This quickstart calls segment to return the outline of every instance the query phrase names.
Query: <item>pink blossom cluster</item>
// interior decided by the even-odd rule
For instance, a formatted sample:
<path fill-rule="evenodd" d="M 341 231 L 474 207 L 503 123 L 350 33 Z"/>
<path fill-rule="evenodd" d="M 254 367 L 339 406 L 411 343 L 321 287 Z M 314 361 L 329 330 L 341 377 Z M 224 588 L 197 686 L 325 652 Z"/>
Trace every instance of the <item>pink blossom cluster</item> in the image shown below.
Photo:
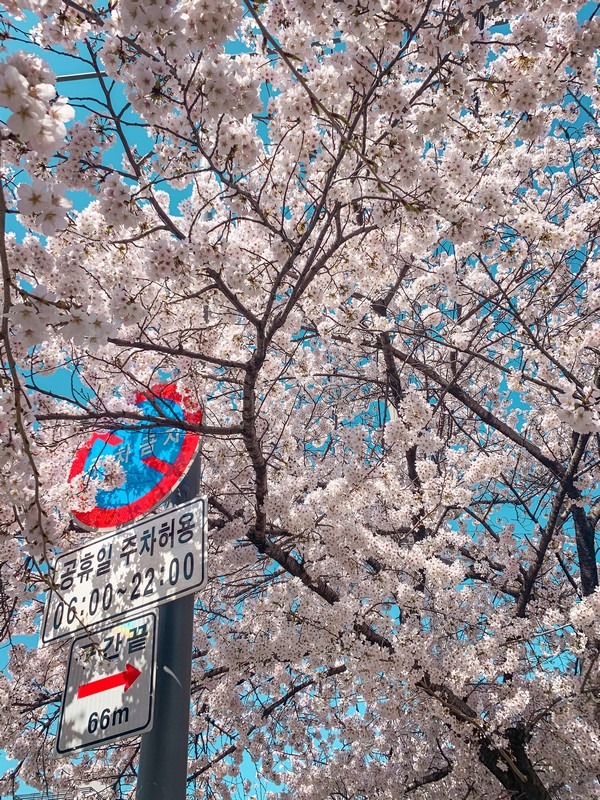
<path fill-rule="evenodd" d="M 0 106 L 6 107 L 11 113 L 6 123 L 10 131 L 32 150 L 42 157 L 50 156 L 66 135 L 66 123 L 74 117 L 74 110 L 68 104 L 68 98 L 57 97 L 54 85 L 55 75 L 39 57 L 20 51 L 6 57 L 5 61 L 0 64 Z"/>
<path fill-rule="evenodd" d="M 34 179 L 32 184 L 21 184 L 18 188 L 19 203 L 17 207 L 20 214 L 33 217 L 33 225 L 38 227 L 44 235 L 48 236 L 65 229 L 68 223 L 67 212 L 72 208 L 72 203 L 64 195 L 66 187 L 59 184 L 48 184 L 38 179 Z"/>

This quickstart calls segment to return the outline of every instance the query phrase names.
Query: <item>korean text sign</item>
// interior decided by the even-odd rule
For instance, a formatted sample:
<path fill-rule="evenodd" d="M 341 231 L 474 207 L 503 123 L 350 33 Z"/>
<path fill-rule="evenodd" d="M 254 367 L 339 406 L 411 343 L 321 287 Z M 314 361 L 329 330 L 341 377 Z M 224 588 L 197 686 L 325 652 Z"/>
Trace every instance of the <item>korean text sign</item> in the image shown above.
<path fill-rule="evenodd" d="M 148 732 L 152 726 L 156 652 L 156 613 L 150 613 L 94 632 L 91 637 L 85 635 L 74 638 L 71 648 L 65 689 L 59 720 L 56 743 L 56 754 L 63 755 L 125 737 Z"/>
<path fill-rule="evenodd" d="M 207 502 L 205 497 L 187 502 L 96 539 L 74 550 L 60 554 L 53 565 L 53 587 L 47 597 L 41 635 L 42 644 L 73 635 L 81 629 L 90 629 L 104 622 L 121 618 L 141 609 L 148 609 L 178 597 L 198 591 L 206 582 L 206 544 Z"/>

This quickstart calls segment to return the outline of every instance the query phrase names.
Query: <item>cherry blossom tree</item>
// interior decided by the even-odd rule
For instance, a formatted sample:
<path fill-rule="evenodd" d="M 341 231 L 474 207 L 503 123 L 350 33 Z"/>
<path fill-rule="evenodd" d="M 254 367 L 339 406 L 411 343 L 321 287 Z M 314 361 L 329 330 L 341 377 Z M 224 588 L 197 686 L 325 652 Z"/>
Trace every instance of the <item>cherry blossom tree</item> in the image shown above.
<path fill-rule="evenodd" d="M 191 798 L 272 794 L 309 800 L 396 798 L 567 799 L 600 797 L 600 608 L 595 533 L 600 516 L 600 315 L 597 47 L 600 42 L 599 6 L 558 0 L 190 0 L 83 2 L 72 0 L 5 0 L 0 81 L 2 172 L 0 251 L 3 279 L 0 397 L 1 626 L 10 657 L 2 682 L 1 742 L 16 763 L 0 782 L 2 793 L 13 791 L 17 777 L 34 786 L 73 790 L 92 779 L 106 783 L 106 798 L 132 796 L 140 740 L 85 753 L 78 762 L 50 758 L 68 651 L 61 643 L 33 650 L 16 637 L 36 634 L 52 555 L 82 540 L 68 518 L 79 491 L 66 480 L 73 453 L 91 432 L 140 422 L 132 397 L 166 376 L 202 404 L 202 482 L 210 507 L 209 586 L 197 597 L 188 783 Z M 257 785 L 243 784 L 248 758 L 256 765 Z"/>

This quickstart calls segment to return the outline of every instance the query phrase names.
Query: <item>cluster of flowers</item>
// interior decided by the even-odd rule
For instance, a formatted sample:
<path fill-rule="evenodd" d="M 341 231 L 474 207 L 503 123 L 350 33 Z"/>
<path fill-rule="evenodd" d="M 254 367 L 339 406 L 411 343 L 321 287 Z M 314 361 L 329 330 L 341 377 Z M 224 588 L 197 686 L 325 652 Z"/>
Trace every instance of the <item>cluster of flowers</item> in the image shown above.
<path fill-rule="evenodd" d="M 66 228 L 68 223 L 66 215 L 72 205 L 71 201 L 64 197 L 64 187 L 60 185 L 49 185 L 35 178 L 32 185 L 22 184 L 18 187 L 18 210 L 21 215 L 33 215 L 39 228 L 44 235 L 51 235 Z"/>
<path fill-rule="evenodd" d="M 0 66 L 0 104 L 11 112 L 5 123 L 12 136 L 39 159 L 46 159 L 53 154 L 67 133 L 65 123 L 73 119 L 74 111 L 67 98 L 58 96 L 54 85 L 55 75 L 44 61 L 35 55 L 20 51 L 10 54 Z M 63 189 L 59 184 L 49 185 L 35 178 L 32 185 L 20 185 L 18 191 L 18 212 L 25 215 L 32 215 L 39 230 L 46 235 L 51 235 L 66 228 L 67 224 L 66 214 L 71 207 L 70 201 L 65 198 Z"/>
<path fill-rule="evenodd" d="M 8 56 L 4 63 L 0 64 L 0 105 L 6 107 L 12 112 L 6 123 L 11 132 L 32 150 L 43 156 L 49 156 L 66 135 L 65 123 L 73 119 L 74 111 L 68 104 L 68 99 L 57 95 L 54 85 L 55 76 L 42 59 L 30 54 L 19 51 Z"/>
<path fill-rule="evenodd" d="M 571 427 L 576 432 L 582 434 L 591 434 L 600 432 L 600 390 L 591 386 L 586 386 L 581 390 L 575 388 L 567 395 L 556 412 L 560 420 Z"/>

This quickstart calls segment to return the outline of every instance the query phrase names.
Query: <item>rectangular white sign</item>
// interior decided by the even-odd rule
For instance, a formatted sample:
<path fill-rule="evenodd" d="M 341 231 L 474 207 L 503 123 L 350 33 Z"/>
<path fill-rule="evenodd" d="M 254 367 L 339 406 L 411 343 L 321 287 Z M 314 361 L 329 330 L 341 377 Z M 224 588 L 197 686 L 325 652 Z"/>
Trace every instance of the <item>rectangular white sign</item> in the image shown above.
<path fill-rule="evenodd" d="M 125 737 L 147 732 L 152 728 L 156 653 L 156 614 L 151 612 L 144 615 L 75 639 L 71 647 L 64 695 L 60 713 L 56 743 L 56 754 L 63 755 Z"/>
<path fill-rule="evenodd" d="M 197 498 L 187 503 L 182 504 L 96 539 L 72 551 L 60 554 L 56 559 L 52 570 L 53 586 L 47 597 L 41 635 L 43 644 L 72 635 L 82 629 L 92 629 L 100 623 L 117 619 L 140 609 L 149 608 L 198 590 L 206 584 L 206 550 L 207 498 Z"/>

